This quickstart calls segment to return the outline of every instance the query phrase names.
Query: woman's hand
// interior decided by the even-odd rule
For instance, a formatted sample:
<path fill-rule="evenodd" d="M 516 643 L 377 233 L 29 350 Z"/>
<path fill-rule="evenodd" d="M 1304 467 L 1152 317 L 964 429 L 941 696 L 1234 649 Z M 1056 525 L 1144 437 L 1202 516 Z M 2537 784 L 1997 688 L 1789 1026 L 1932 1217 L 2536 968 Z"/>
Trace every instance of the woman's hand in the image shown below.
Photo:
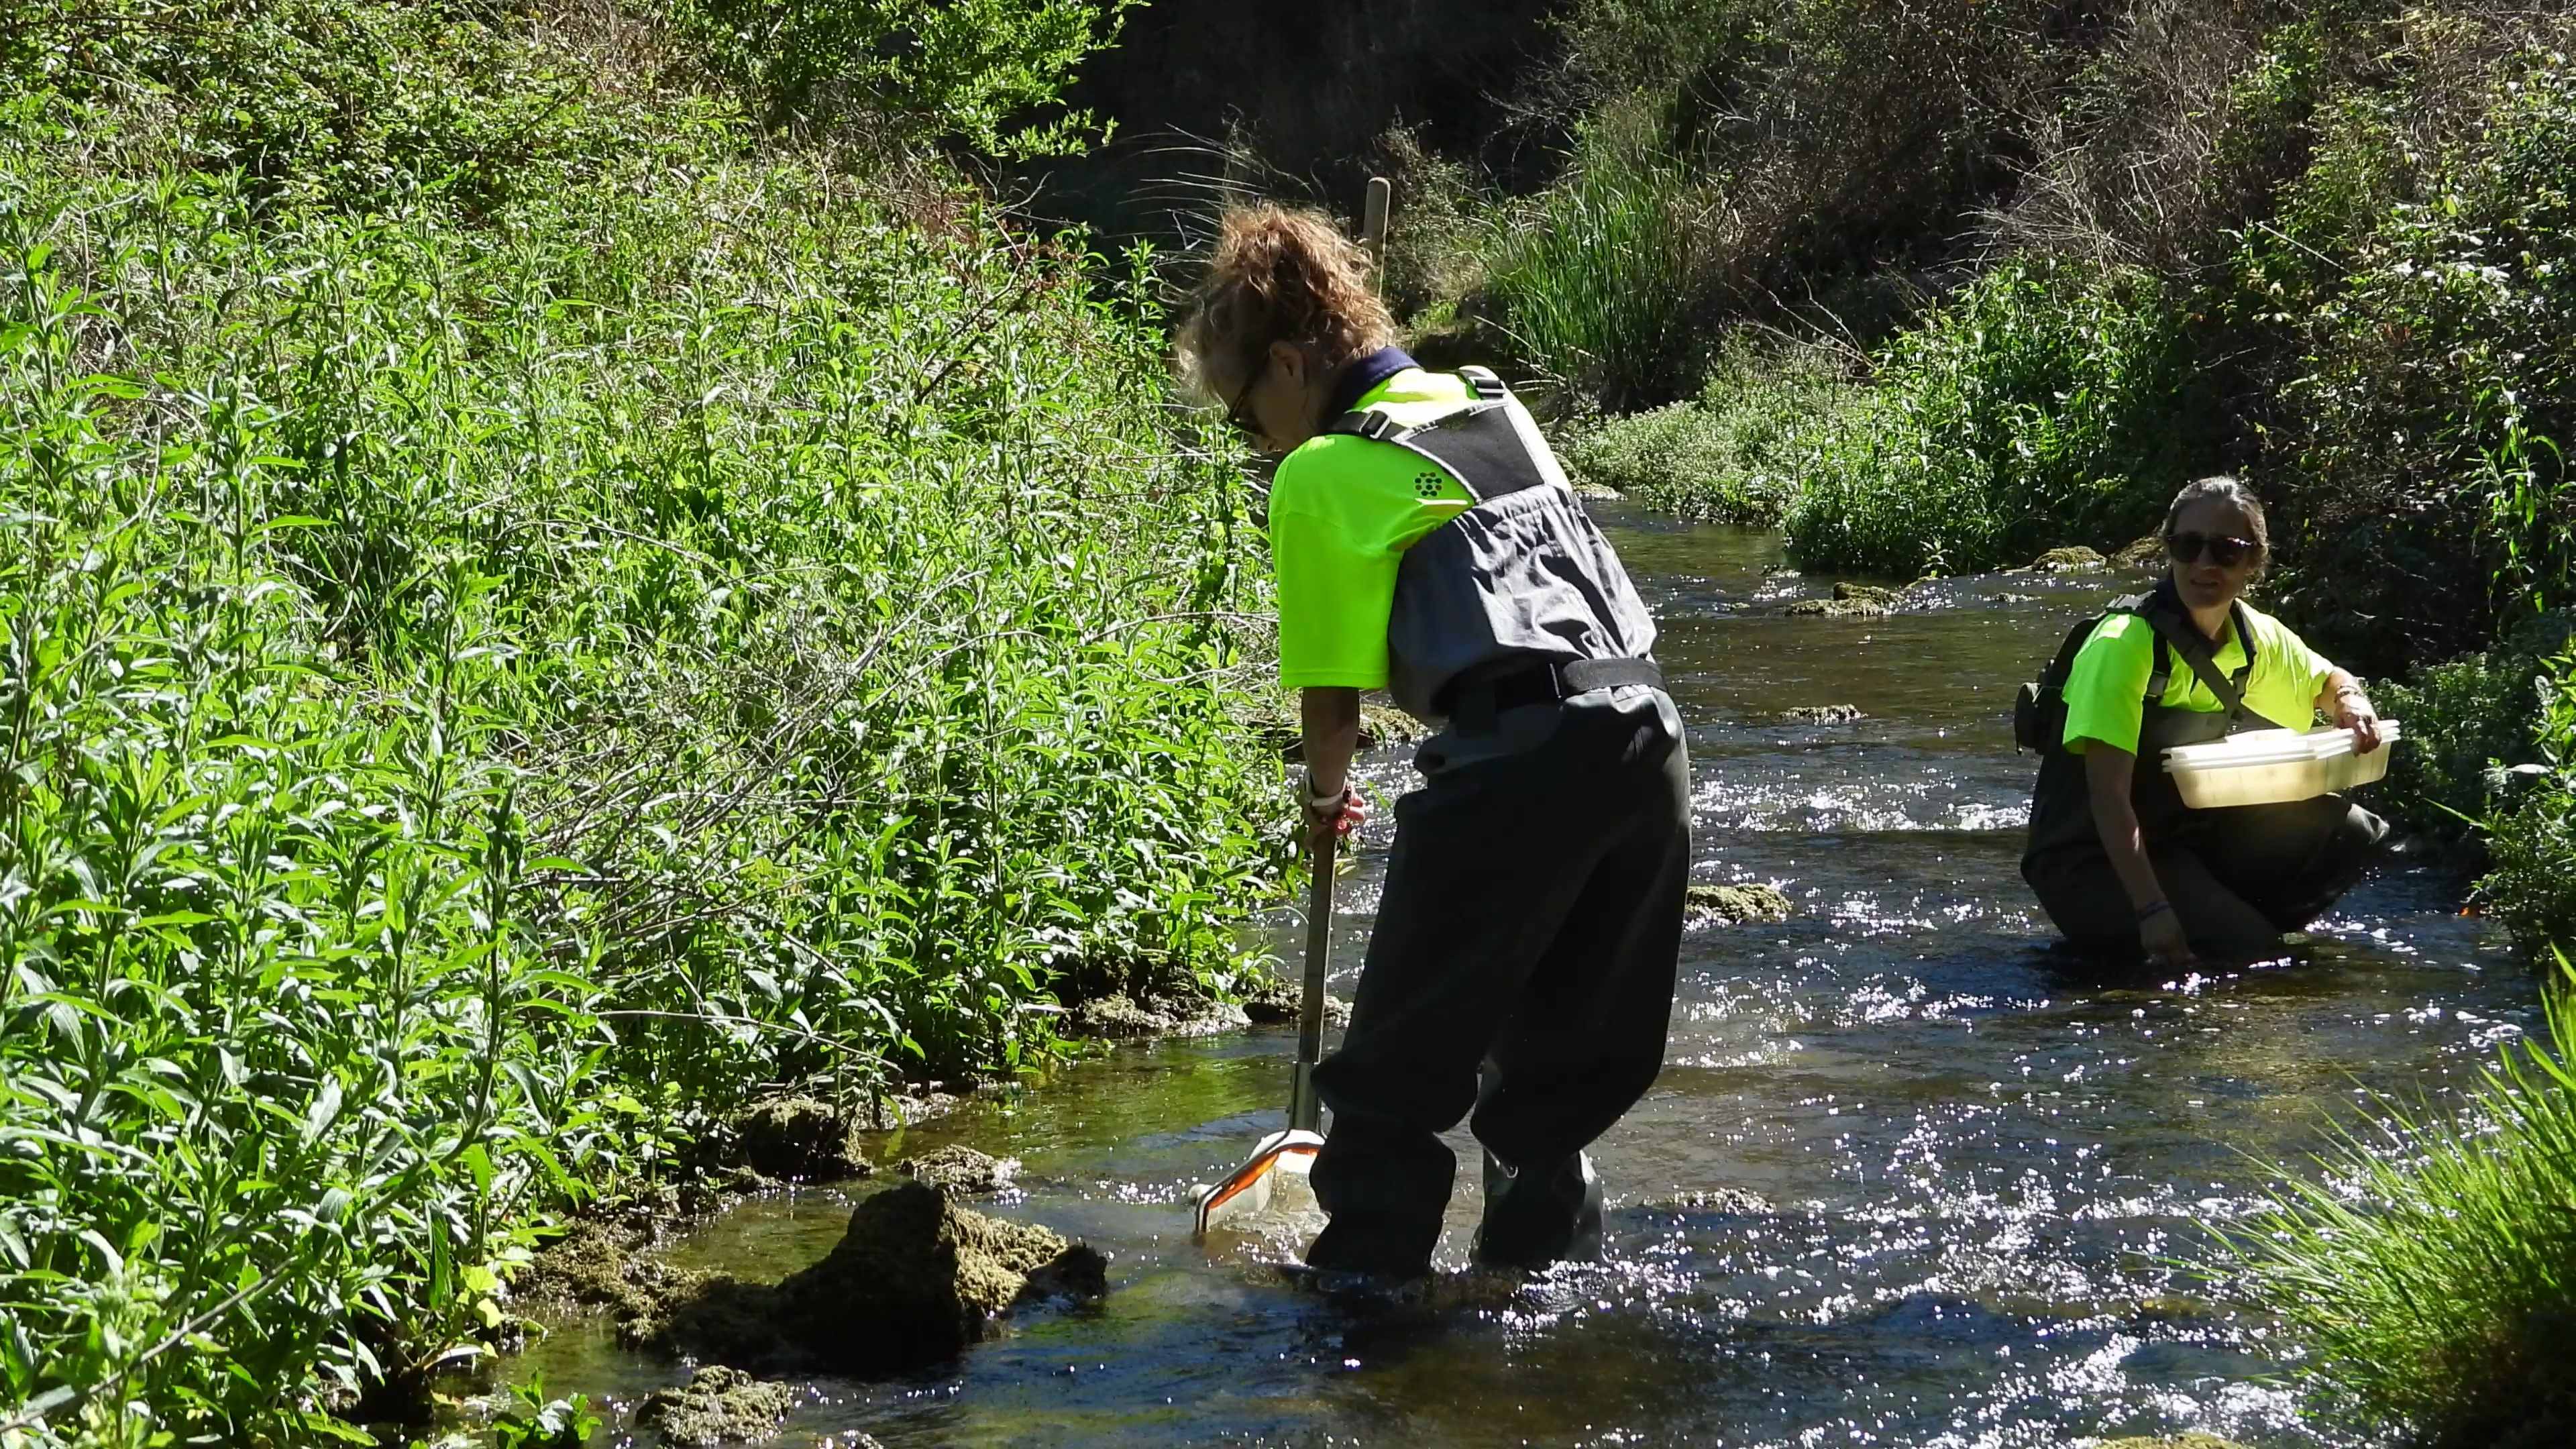
<path fill-rule="evenodd" d="M 2198 964 L 2178 916 L 2169 904 L 2160 902 L 2139 917 L 2138 930 L 2141 947 L 2150 961 L 2174 968 L 2192 967 Z"/>
<path fill-rule="evenodd" d="M 1365 821 L 1369 804 L 1357 787 L 1346 782 L 1337 792 L 1314 792 L 1311 780 L 1304 811 L 1310 844 L 1320 844 L 1327 835 L 1351 836 Z"/>
<path fill-rule="evenodd" d="M 2357 753 L 2367 754 L 2380 747 L 2382 740 L 2379 718 L 2373 706 L 2356 684 L 2337 691 L 2335 698 L 2335 717 L 2338 727 L 2352 731 Z"/>

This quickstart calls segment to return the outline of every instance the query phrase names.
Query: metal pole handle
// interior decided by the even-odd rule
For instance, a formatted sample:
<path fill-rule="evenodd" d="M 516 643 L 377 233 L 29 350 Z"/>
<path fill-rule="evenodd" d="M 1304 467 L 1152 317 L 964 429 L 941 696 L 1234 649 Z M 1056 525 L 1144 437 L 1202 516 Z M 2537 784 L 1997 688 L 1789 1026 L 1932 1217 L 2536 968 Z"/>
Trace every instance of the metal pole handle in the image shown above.
<path fill-rule="evenodd" d="M 1293 1130 L 1320 1131 L 1321 1107 L 1312 1082 L 1313 1068 L 1320 1057 L 1334 900 L 1334 879 L 1340 837 L 1338 830 L 1326 830 L 1313 845 L 1308 910 L 1308 928 L 1300 1008 L 1298 1052 L 1293 1078 L 1289 1125 Z"/>

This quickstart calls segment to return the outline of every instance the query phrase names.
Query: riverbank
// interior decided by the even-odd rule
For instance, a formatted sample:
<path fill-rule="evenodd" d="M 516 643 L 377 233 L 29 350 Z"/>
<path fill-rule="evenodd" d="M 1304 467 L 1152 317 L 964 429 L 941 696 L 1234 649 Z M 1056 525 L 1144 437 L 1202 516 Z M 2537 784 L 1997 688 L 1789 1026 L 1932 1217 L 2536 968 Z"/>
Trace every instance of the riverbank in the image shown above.
<path fill-rule="evenodd" d="M 13 1444 L 306 1441 L 356 1423 L 414 1423 L 434 1377 L 511 1340 L 501 1289 L 563 1213 L 727 1186 L 746 1112 L 775 1098 L 812 1098 L 829 1121 L 890 1106 L 923 1083 L 1005 1080 L 1061 1054 L 1067 1008 L 1235 995 L 1250 979 L 1239 923 L 1281 881 L 1280 768 L 1241 727 L 1263 674 L 1265 585 L 1232 447 L 1168 406 L 1152 273 L 1019 230 L 931 158 L 772 136 L 669 16 L 258 1 L 192 29 L 137 4 L 37 6 L 0 31 L 0 273 L 0 604 L 0 1214 L 0 1418 Z M 923 91 L 903 124 L 974 132 L 956 92 Z"/>

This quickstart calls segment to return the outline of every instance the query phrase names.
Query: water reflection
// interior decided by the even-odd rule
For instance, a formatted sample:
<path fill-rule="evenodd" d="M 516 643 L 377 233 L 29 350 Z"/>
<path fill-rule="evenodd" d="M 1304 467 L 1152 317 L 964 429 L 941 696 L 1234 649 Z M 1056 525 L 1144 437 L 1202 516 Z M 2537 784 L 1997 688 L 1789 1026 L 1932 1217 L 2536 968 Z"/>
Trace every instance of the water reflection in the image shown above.
<path fill-rule="evenodd" d="M 1023 1160 L 1019 1193 L 995 1209 L 1084 1237 L 1112 1254 L 1113 1293 L 1097 1306 L 1036 1316 L 942 1371 L 891 1381 L 814 1383 L 782 1443 L 843 1442 L 860 1430 L 889 1445 L 1321 1443 L 2054 1446 L 2082 1436 L 2204 1429 L 2264 1447 L 2315 1443 L 2264 1376 L 2276 1346 L 2178 1266 L 2267 1186 L 2253 1162 L 2314 1149 L 2328 1114 L 2368 1087 L 2437 1096 L 2467 1085 L 2497 1043 L 2534 1022 L 2528 979 L 2420 874 L 2368 881 L 2287 961 L 2186 980 L 2103 981 L 2055 951 L 2014 870 L 2031 768 L 2007 743 L 2010 688 L 2084 612 L 2128 581 L 2100 575 L 1951 581 L 1930 590 L 1931 610 L 1875 620 L 1783 618 L 1779 602 L 1825 584 L 1785 575 L 1769 534 L 1630 525 L 1619 545 L 1667 621 L 1662 654 L 1693 732 L 1702 877 L 1778 882 L 1799 906 L 1788 922 L 1692 935 L 1667 1069 L 1654 1092 L 1597 1150 L 1612 1193 L 1610 1261 L 1420 1309 L 1356 1314 L 1289 1289 L 1266 1266 L 1293 1246 L 1288 1233 L 1193 1244 L 1184 1195 L 1281 1119 L 1290 1039 L 1282 1032 L 1134 1047 L 1068 1069 L 1042 1091 L 991 1101 L 876 1146 L 887 1157 L 956 1141 Z M 773 1277 L 820 1255 L 839 1234 L 850 1195 L 818 1189 L 744 1206 L 679 1248 L 687 1263 Z M 551 1385 L 629 1401 L 678 1372 L 621 1355 L 597 1328 L 573 1325 L 529 1356 Z M 1340 991 L 1355 973 L 1387 846 L 1375 831 L 1343 888 Z M 1459 1266 L 1476 1209 L 1474 1175 L 1463 1173 L 1441 1261 Z M 1866 718 L 1837 726 L 1783 721 L 1788 706 L 1848 703 Z M 1389 751 L 1366 768 L 1380 794 L 1404 787 L 1404 758 Z M 1721 1188 L 1751 1190 L 1769 1211 L 1694 1205 Z"/>

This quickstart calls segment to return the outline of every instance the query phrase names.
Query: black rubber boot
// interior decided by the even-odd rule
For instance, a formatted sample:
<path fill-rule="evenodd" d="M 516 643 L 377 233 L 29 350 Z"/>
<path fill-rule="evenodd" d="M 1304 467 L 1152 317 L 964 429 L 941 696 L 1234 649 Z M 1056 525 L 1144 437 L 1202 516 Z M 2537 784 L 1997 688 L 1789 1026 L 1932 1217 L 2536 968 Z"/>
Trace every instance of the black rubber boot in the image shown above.
<path fill-rule="evenodd" d="M 1479 1265 L 1536 1269 L 1558 1261 L 1598 1259 L 1603 1247 L 1603 1185 L 1587 1154 L 1579 1152 L 1550 1169 L 1515 1173 L 1489 1150 L 1484 1155 L 1484 1210 L 1472 1254 Z"/>

